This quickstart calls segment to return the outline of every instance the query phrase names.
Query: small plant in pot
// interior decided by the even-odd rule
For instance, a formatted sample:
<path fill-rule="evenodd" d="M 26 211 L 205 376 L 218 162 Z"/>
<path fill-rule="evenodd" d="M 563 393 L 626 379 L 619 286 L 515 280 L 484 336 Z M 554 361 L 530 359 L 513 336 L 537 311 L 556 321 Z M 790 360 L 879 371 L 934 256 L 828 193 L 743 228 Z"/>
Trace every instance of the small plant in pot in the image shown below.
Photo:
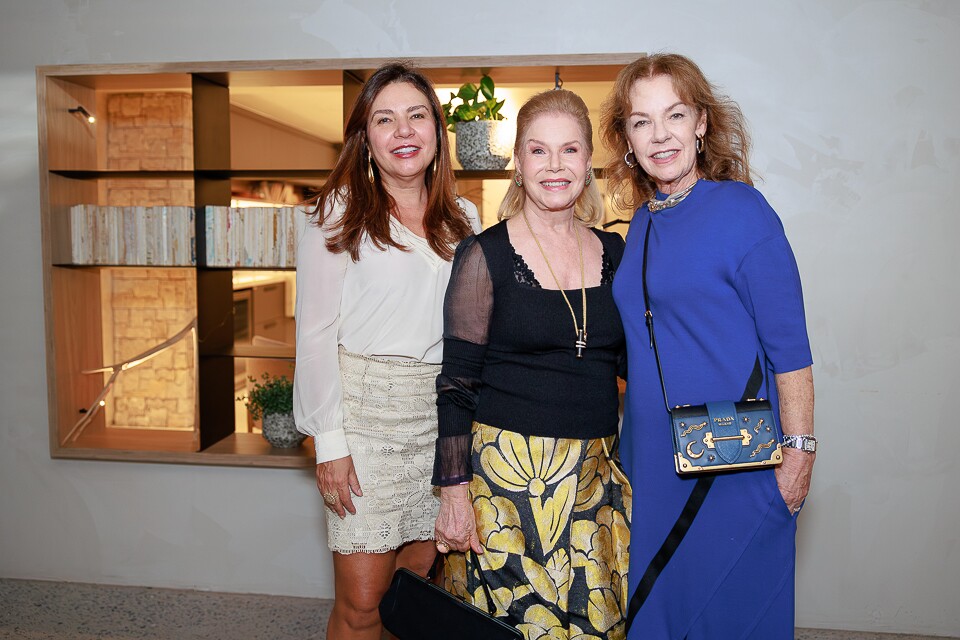
<path fill-rule="evenodd" d="M 260 380 L 250 377 L 249 381 L 253 383 L 246 398 L 237 398 L 244 400 L 252 419 L 262 419 L 262 436 L 275 448 L 291 448 L 300 446 L 307 436 L 297 431 L 293 417 L 293 382 L 284 375 L 278 377 L 264 373 Z"/>
<path fill-rule="evenodd" d="M 469 170 L 503 170 L 511 159 L 513 142 L 510 135 L 510 128 L 501 126 L 504 116 L 499 112 L 505 101 L 494 98 L 495 82 L 487 75 L 483 75 L 478 86 L 472 83 L 464 83 L 455 94 L 451 92 L 449 101 L 443 105 L 444 117 L 449 130 L 456 133 L 456 156 L 463 168 Z M 460 100 L 459 104 L 454 105 L 454 100 Z"/>

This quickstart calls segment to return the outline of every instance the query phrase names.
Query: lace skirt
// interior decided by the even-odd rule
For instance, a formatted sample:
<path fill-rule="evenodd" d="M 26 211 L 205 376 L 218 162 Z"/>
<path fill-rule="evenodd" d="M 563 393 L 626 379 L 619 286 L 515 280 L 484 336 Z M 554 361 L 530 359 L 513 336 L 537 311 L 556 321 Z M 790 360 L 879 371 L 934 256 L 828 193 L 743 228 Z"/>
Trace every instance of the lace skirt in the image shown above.
<path fill-rule="evenodd" d="M 576 439 L 527 436 L 474 422 L 472 457 L 474 474 L 469 488 L 484 554 L 449 553 L 445 557 L 445 586 L 449 591 L 517 627 L 527 640 L 588 638 L 625 639 L 625 615 L 628 604 L 627 579 L 630 516 L 632 492 L 629 482 L 607 453 L 614 437 L 602 439 Z"/>
<path fill-rule="evenodd" d="M 433 539 L 434 526 L 439 508 L 439 500 L 431 483 L 437 433 L 436 378 L 441 366 L 417 362 L 385 360 L 351 353 L 340 347 L 339 360 L 343 390 L 344 430 L 363 495 L 352 497 L 357 513 L 342 519 L 326 508 L 328 543 L 331 550 L 341 553 L 382 553 L 396 549 L 406 542 Z"/>

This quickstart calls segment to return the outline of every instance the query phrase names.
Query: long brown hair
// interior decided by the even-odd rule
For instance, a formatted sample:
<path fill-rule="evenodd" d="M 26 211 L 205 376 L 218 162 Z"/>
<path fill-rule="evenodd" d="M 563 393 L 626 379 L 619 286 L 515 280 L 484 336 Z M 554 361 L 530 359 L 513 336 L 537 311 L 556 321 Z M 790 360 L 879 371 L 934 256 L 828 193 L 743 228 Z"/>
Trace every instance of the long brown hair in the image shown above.
<path fill-rule="evenodd" d="M 358 261 L 361 241 L 366 234 L 376 247 L 382 250 L 390 246 L 403 250 L 408 249 L 392 238 L 390 231 L 390 217 L 397 203 L 384 187 L 377 167 L 369 163 L 370 152 L 367 143 L 366 130 L 373 102 L 385 87 L 394 83 L 408 83 L 425 95 L 437 129 L 437 159 L 426 169 L 425 182 L 428 194 L 423 224 L 427 240 L 433 251 L 446 260 L 452 259 L 454 245 L 473 232 L 466 217 L 457 203 L 455 185 L 445 124 L 439 100 L 431 82 L 423 73 L 402 62 L 390 62 L 378 68 L 364 84 L 346 123 L 343 149 L 327 181 L 315 196 L 317 205 L 308 214 L 317 214 L 317 224 L 324 225 L 335 203 L 344 204 L 345 210 L 342 217 L 331 223 L 329 236 L 326 243 L 328 249 L 335 253 L 349 252 L 354 261 Z M 371 182 L 367 173 L 371 168 L 375 179 Z"/>
<path fill-rule="evenodd" d="M 520 108 L 517 118 L 517 131 L 514 152 L 514 158 L 519 156 L 531 124 L 539 117 L 544 115 L 561 114 L 570 116 L 578 123 L 588 156 L 593 155 L 592 127 L 587 106 L 578 95 L 568 90 L 556 89 L 544 91 L 533 96 Z M 595 179 L 586 185 L 574 204 L 574 216 L 586 226 L 591 227 L 599 223 L 604 213 L 603 201 Z M 498 211 L 498 218 L 507 219 L 520 213 L 523 209 L 526 197 L 525 190 L 512 179 Z"/>
<path fill-rule="evenodd" d="M 617 206 L 632 209 L 655 196 L 656 182 L 637 164 L 632 169 L 625 164 L 624 157 L 628 150 L 626 123 L 631 108 L 629 93 L 637 81 L 662 75 L 670 77 L 675 91 L 683 103 L 694 108 L 698 115 L 706 113 L 707 129 L 703 139 L 703 152 L 697 155 L 697 166 L 700 176 L 710 180 L 734 180 L 753 185 L 749 163 L 750 140 L 745 121 L 738 105 L 711 85 L 697 65 L 687 57 L 677 54 L 662 53 L 643 56 L 621 70 L 617 77 L 613 90 L 602 105 L 600 133 L 605 145 L 613 153 L 604 175 L 607 180 L 607 188 Z"/>

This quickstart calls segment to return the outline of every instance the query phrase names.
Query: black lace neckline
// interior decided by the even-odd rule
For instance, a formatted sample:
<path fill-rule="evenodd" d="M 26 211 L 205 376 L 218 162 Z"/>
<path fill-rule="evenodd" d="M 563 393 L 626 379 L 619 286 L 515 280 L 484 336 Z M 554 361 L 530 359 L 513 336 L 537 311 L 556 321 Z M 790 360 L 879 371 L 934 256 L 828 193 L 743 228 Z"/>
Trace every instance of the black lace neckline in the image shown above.
<path fill-rule="evenodd" d="M 538 289 L 543 288 L 532 271 L 521 256 L 516 252 L 515 248 L 511 244 L 511 252 L 512 256 L 514 277 L 519 284 Z M 609 256 L 605 245 L 604 244 L 601 265 L 601 275 L 600 286 L 606 286 L 612 284 L 615 273 L 615 268 Z"/>

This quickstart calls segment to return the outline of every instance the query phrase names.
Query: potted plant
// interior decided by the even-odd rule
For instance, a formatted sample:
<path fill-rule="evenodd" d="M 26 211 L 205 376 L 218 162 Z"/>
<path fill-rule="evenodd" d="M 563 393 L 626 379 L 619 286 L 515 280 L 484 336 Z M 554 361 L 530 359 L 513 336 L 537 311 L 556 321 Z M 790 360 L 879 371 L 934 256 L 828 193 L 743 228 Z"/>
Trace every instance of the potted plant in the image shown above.
<path fill-rule="evenodd" d="M 449 101 L 443 107 L 445 120 L 449 130 L 456 133 L 456 156 L 463 168 L 469 170 L 503 170 L 511 159 L 513 142 L 509 129 L 500 125 L 505 117 L 499 112 L 505 101 L 496 99 L 494 95 L 495 87 L 494 81 L 487 75 L 483 75 L 478 86 L 472 83 L 464 83 L 455 94 L 451 92 Z M 460 100 L 459 104 L 454 105 L 454 100 Z"/>
<path fill-rule="evenodd" d="M 300 446 L 306 437 L 296 429 L 292 413 L 293 405 L 293 382 L 284 375 L 277 377 L 264 372 L 260 380 L 250 377 L 249 379 L 253 384 L 245 398 L 237 398 L 244 400 L 252 418 L 257 420 L 262 418 L 262 436 L 275 448 L 291 448 Z"/>

